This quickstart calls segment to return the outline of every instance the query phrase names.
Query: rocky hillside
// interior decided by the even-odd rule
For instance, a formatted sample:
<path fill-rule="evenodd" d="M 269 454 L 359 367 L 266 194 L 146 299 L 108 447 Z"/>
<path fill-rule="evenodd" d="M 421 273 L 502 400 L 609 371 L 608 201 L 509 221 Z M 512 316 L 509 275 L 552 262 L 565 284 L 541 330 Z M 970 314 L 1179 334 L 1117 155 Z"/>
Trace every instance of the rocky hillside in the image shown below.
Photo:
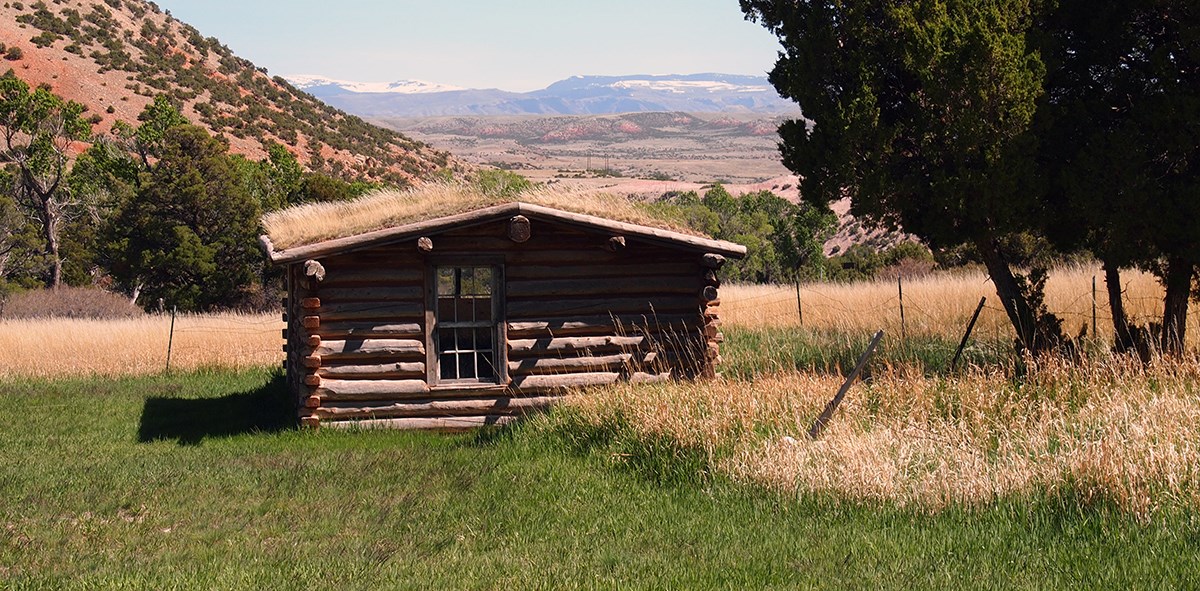
<path fill-rule="evenodd" d="M 108 131 L 118 119 L 136 124 L 137 116 L 156 94 L 165 94 L 178 104 L 190 120 L 229 140 L 232 150 L 256 161 L 265 155 L 263 143 L 273 141 L 287 146 L 308 168 L 340 176 L 404 182 L 419 178 L 451 163 L 449 155 L 390 130 L 385 130 L 329 106 L 237 56 L 218 41 L 177 20 L 153 3 L 140 0 L 54 0 L 0 3 L 1 72 L 9 69 L 31 85 L 48 85 L 56 94 L 86 105 L 98 132 Z"/>

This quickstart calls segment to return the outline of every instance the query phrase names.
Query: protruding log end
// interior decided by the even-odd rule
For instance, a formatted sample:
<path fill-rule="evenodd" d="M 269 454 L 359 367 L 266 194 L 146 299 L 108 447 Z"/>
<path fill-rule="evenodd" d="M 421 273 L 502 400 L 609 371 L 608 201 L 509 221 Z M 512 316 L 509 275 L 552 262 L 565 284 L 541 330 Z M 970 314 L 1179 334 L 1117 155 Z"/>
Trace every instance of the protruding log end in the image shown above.
<path fill-rule="evenodd" d="M 701 258 L 701 264 L 705 267 L 711 269 L 719 269 L 725 264 L 726 259 L 723 255 L 712 253 L 706 253 Z"/>
<path fill-rule="evenodd" d="M 612 236 L 607 242 L 606 249 L 611 252 L 619 252 L 626 248 L 626 241 L 624 236 Z"/>
<path fill-rule="evenodd" d="M 301 301 L 301 307 L 305 309 L 316 309 L 320 308 L 321 302 L 319 298 L 313 297 L 308 298 L 303 298 Z"/>
<path fill-rule="evenodd" d="M 300 420 L 301 425 L 306 428 L 317 429 L 320 427 L 320 419 L 315 416 L 309 416 L 307 417 L 302 417 Z"/>
<path fill-rule="evenodd" d="M 320 407 L 322 401 L 320 397 L 313 395 L 315 396 L 310 396 L 305 399 L 304 404 L 305 408 L 314 409 Z"/>
<path fill-rule="evenodd" d="M 312 369 L 318 369 L 321 367 L 322 361 L 321 357 L 318 355 L 310 355 L 304 358 L 304 363 L 305 367 Z"/>
<path fill-rule="evenodd" d="M 701 291 L 701 297 L 703 301 L 711 304 L 713 302 L 718 301 L 718 291 L 716 287 L 710 285 L 704 287 Z"/>
<path fill-rule="evenodd" d="M 306 343 L 309 347 L 316 348 L 320 346 L 322 341 L 320 335 L 311 335 L 307 338 Z"/>
<path fill-rule="evenodd" d="M 302 324 L 304 328 L 312 330 L 320 328 L 320 316 L 307 316 L 302 319 Z"/>
<path fill-rule="evenodd" d="M 323 281 L 325 274 L 325 269 L 317 260 L 307 260 L 304 264 L 305 275 L 313 278 L 317 281 Z"/>
<path fill-rule="evenodd" d="M 511 240 L 517 243 L 523 243 L 529 240 L 531 236 L 531 225 L 529 219 L 522 215 L 518 215 L 511 218 L 508 230 L 508 235 Z"/>
<path fill-rule="evenodd" d="M 710 269 L 705 272 L 703 280 L 706 285 L 710 285 L 718 288 L 721 286 L 721 282 L 714 269 Z"/>
<path fill-rule="evenodd" d="M 304 377 L 304 382 L 307 386 L 316 387 L 320 387 L 322 380 L 321 376 L 315 374 L 311 374 Z"/>
<path fill-rule="evenodd" d="M 433 243 L 431 238 L 427 237 L 420 237 L 417 241 L 417 249 L 425 253 L 433 251 Z"/>

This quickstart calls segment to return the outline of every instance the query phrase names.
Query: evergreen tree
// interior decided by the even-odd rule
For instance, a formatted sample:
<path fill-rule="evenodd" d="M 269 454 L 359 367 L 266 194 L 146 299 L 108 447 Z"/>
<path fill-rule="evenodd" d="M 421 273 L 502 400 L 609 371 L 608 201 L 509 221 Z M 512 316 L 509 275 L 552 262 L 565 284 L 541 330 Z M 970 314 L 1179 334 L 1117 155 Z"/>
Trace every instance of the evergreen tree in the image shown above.
<path fill-rule="evenodd" d="M 187 311 L 204 311 L 235 306 L 253 296 L 263 263 L 256 244 L 261 207 L 245 190 L 227 153 L 227 146 L 195 125 L 175 125 L 164 132 L 157 162 L 152 170 L 142 174 L 141 188 L 119 213 L 115 225 L 115 248 L 120 252 L 113 273 L 131 291 L 141 290 L 149 308 L 159 300 Z"/>

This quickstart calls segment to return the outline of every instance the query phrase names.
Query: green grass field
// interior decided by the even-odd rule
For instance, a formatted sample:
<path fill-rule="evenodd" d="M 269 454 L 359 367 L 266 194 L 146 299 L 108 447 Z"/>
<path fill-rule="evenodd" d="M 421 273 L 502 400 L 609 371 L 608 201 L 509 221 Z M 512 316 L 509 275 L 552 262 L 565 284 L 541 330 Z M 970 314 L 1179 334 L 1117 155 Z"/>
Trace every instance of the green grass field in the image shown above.
<path fill-rule="evenodd" d="M 1066 498 L 1014 499 L 973 510 L 953 508 L 930 515 L 913 510 L 811 497 L 785 498 L 709 475 L 703 459 L 685 451 L 600 430 L 573 432 L 568 412 L 539 417 L 515 428 L 456 435 L 426 433 L 299 431 L 290 427 L 279 377 L 264 370 L 238 373 L 217 371 L 119 380 L 8 381 L 0 384 L 6 410 L 0 424 L 0 588 L 248 589 L 253 588 L 648 588 L 786 588 L 1174 589 L 1200 586 L 1200 520 L 1189 512 L 1162 512 L 1143 524 L 1119 511 Z"/>

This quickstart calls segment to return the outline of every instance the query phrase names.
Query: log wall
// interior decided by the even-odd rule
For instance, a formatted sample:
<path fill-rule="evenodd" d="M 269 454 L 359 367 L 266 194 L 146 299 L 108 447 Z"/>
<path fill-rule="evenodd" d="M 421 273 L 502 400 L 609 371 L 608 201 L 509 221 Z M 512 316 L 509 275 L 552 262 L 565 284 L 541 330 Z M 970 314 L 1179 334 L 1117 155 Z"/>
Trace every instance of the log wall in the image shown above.
<path fill-rule="evenodd" d="M 506 220 L 288 265 L 287 371 L 302 423 L 310 426 L 355 421 L 357 425 L 423 428 L 499 424 L 554 403 L 574 388 L 627 381 L 646 382 L 714 376 L 720 344 L 716 271 L 723 259 L 714 255 L 535 220 L 516 228 Z M 507 373 L 505 384 L 471 386 L 438 384 L 431 312 L 426 314 L 434 265 L 473 264 L 482 258 L 504 264 L 499 295 L 504 309 L 499 328 L 501 345 L 495 356 Z"/>

